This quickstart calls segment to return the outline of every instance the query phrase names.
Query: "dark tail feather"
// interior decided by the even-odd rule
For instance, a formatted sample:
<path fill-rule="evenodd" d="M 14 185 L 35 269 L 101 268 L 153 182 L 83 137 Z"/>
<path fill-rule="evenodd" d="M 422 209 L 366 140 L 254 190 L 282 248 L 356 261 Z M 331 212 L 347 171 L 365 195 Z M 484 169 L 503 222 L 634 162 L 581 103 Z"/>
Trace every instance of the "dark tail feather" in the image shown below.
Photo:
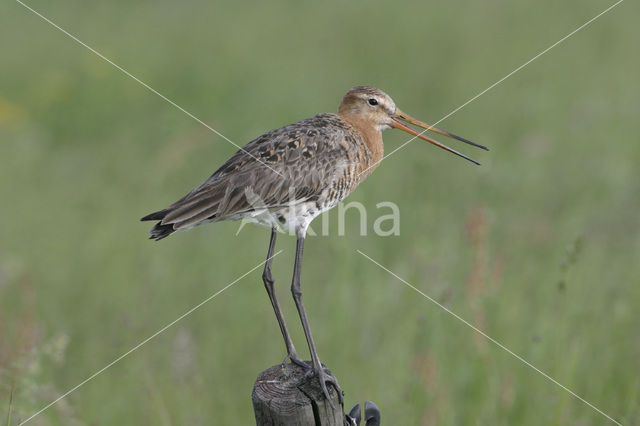
<path fill-rule="evenodd" d="M 150 239 L 159 240 L 164 238 L 175 232 L 173 224 L 163 224 L 159 222 L 151 228 L 150 233 Z M 164 209 L 159 211 L 155 212 L 141 218 L 141 221 L 152 221 L 156 220 L 160 221 L 168 214 L 168 209 Z"/>
<path fill-rule="evenodd" d="M 164 209 L 147 215 L 140 219 L 142 221 L 162 220 L 167 214 L 168 213 L 168 209 Z"/>
<path fill-rule="evenodd" d="M 175 230 L 173 224 L 161 224 L 159 221 L 150 231 L 150 239 L 153 239 L 157 241 L 162 239 L 172 234 Z"/>

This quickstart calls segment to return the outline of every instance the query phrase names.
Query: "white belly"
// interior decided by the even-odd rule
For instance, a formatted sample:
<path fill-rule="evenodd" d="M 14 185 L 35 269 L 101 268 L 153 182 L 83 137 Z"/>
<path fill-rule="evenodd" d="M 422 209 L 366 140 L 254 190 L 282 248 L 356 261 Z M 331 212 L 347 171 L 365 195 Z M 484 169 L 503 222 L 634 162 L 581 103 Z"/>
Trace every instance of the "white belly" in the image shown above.
<path fill-rule="evenodd" d="M 259 225 L 271 228 L 276 228 L 284 232 L 294 235 L 304 236 L 308 227 L 315 217 L 316 217 L 333 206 L 329 206 L 320 210 L 315 202 L 303 202 L 295 205 L 270 209 L 261 209 L 250 212 L 244 213 L 239 217 L 233 217 L 230 219 L 241 219 L 244 221 L 250 221 Z"/>

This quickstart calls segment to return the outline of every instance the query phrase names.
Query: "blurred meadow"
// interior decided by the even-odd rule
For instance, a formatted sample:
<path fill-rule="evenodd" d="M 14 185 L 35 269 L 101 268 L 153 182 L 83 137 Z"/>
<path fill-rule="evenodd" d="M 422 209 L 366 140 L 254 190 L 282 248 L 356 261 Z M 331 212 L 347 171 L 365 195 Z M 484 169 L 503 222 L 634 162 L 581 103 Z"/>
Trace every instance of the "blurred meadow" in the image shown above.
<path fill-rule="evenodd" d="M 639 3 L 628 0 L 438 125 L 492 148 L 488 153 L 445 141 L 484 163 L 479 168 L 419 140 L 392 155 L 348 198 L 368 206 L 368 235 L 360 236 L 357 211 L 347 212 L 347 236 L 337 236 L 336 212 L 330 213 L 331 235 L 307 238 L 302 282 L 305 302 L 321 359 L 339 378 L 348 408 L 369 399 L 381 408 L 384 425 L 595 425 L 614 424 L 355 252 L 361 250 L 623 424 L 640 426 L 640 61 Z M 179 233 L 158 243 L 147 240 L 149 225 L 138 218 L 178 199 L 217 168 L 236 148 L 128 77 L 14 1 L 0 3 L 0 384 L 0 422 L 19 423 L 197 304 L 263 261 L 269 240 L 267 229 L 225 222 Z M 335 111 L 343 94 L 354 85 L 369 84 L 387 91 L 404 111 L 433 123 L 613 3 L 600 1 L 548 1 L 310 2 L 98 2 L 30 0 L 28 4 L 240 145 L 269 130 L 320 112 Z M 250 391 L 258 372 L 281 361 L 286 351 L 257 270 L 29 422 L 34 425 L 253 425 Z M 295 239 L 282 235 L 274 263 L 276 286 L 299 352 L 309 357 L 289 289 Z M 380 237 L 371 232 L 382 201 L 396 202 L 401 212 L 400 236 Z M 386 131 L 385 144 L 388 153 L 409 139 L 403 132 Z"/>

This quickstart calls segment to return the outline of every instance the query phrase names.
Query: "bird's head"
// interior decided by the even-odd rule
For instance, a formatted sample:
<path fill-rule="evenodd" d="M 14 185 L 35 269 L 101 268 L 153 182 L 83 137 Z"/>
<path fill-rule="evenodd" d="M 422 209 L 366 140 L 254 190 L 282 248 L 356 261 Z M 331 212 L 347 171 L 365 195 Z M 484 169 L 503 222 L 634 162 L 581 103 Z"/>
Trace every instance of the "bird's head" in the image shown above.
<path fill-rule="evenodd" d="M 342 115 L 350 115 L 355 116 L 365 121 L 380 131 L 391 127 L 392 118 L 395 114 L 397 109 L 395 104 L 391 97 L 379 89 L 368 86 L 357 86 L 347 92 L 343 98 L 339 107 L 338 113 Z"/>
<path fill-rule="evenodd" d="M 391 128 L 399 129 L 448 151 L 477 164 L 478 162 L 426 136 L 422 132 L 418 132 L 404 123 L 407 123 L 447 136 L 488 151 L 487 147 L 477 144 L 466 139 L 435 127 L 414 118 L 397 108 L 391 97 L 381 90 L 370 86 L 357 86 L 348 91 L 343 98 L 338 110 L 339 115 L 356 118 L 379 131 Z"/>

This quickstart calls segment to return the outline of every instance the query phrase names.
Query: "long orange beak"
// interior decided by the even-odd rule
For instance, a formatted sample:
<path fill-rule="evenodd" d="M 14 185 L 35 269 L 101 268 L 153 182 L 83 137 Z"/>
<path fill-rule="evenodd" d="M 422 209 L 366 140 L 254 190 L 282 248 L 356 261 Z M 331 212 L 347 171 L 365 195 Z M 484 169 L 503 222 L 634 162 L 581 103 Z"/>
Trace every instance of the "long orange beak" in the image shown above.
<path fill-rule="evenodd" d="M 433 131 L 442 135 L 447 136 L 482 149 L 488 151 L 489 149 L 482 145 L 473 142 L 469 140 L 425 123 L 418 120 L 398 109 L 392 118 L 391 127 L 402 130 L 417 137 L 465 159 L 479 165 L 480 163 L 461 153 L 424 135 L 423 133 L 420 133 L 400 121 L 401 120 L 427 130 Z"/>

